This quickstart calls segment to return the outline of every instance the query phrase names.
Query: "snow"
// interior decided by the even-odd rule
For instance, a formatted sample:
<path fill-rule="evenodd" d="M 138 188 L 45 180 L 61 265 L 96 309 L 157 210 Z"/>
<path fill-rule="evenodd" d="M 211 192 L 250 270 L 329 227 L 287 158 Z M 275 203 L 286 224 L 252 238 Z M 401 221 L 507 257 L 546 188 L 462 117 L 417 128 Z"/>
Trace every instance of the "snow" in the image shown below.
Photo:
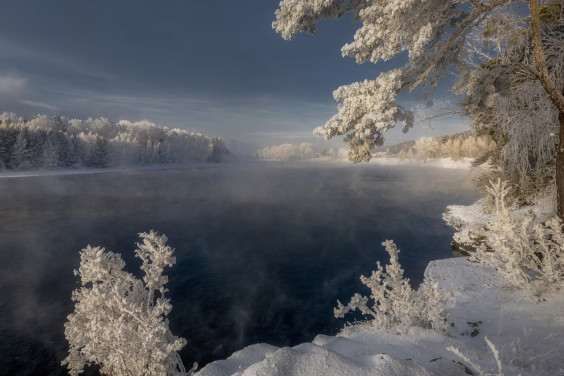
<path fill-rule="evenodd" d="M 495 357 L 486 344 L 485 336 L 495 345 L 500 354 L 503 375 L 564 375 L 564 359 L 561 354 L 564 342 L 564 293 L 547 294 L 543 302 L 537 303 L 530 301 L 524 293 L 503 285 L 496 271 L 486 266 L 471 263 L 464 257 L 432 261 L 424 273 L 431 283 L 438 282 L 440 288 L 451 291 L 453 298 L 447 309 L 449 326 L 447 333 L 415 328 L 402 336 L 383 331 L 366 324 L 348 326 L 337 336 L 318 335 L 311 343 L 304 343 L 294 347 L 277 347 L 265 344 L 255 344 L 235 353 L 227 359 L 213 362 L 198 372 L 197 376 L 212 376 L 235 375 L 240 376 L 278 375 L 458 375 L 479 374 L 472 366 L 447 349 L 450 345 L 460 351 L 487 373 L 498 373 Z"/>

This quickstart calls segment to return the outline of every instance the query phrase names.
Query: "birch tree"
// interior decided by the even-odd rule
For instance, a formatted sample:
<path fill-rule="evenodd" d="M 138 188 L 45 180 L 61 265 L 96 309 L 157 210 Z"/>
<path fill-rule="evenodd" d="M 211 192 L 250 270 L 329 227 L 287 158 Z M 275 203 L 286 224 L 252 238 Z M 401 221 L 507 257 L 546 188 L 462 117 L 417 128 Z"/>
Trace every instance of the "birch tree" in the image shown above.
<path fill-rule="evenodd" d="M 519 101 L 528 95 L 522 83 L 537 84 L 548 109 L 557 117 L 552 157 L 556 166 L 555 176 L 558 195 L 558 215 L 564 219 L 564 63 L 564 0 L 300 0 L 284 0 L 277 11 L 273 27 L 284 39 L 290 40 L 299 32 L 315 33 L 317 21 L 326 18 L 340 18 L 351 12 L 360 25 L 352 41 L 342 47 L 342 55 L 354 57 L 358 63 L 387 61 L 401 54 L 409 56 L 406 65 L 381 73 L 378 77 L 340 87 L 332 93 L 339 104 L 337 113 L 322 126 L 315 129 L 313 133 L 328 138 L 343 134 L 349 146 L 349 157 L 353 162 L 368 161 L 374 148 L 383 144 L 385 132 L 401 121 L 405 124 L 404 131 L 413 126 L 413 115 L 398 104 L 398 93 L 419 88 L 425 90 L 431 95 L 441 80 L 453 70 L 457 73 L 456 91 L 472 99 L 463 103 L 465 113 L 475 114 L 474 109 L 484 107 L 493 95 L 507 98 L 510 93 L 517 93 L 515 100 Z M 495 30 L 496 38 L 492 38 L 485 32 Z M 546 120 L 539 116 L 536 123 L 542 125 Z M 519 123 L 511 123 L 509 127 L 518 127 Z"/>

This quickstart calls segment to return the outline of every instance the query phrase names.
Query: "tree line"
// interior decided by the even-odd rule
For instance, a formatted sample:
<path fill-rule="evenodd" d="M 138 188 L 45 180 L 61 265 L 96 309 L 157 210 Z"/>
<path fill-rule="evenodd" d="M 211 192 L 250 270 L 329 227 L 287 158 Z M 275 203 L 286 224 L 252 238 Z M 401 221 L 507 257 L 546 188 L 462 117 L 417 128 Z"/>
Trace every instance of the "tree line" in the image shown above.
<path fill-rule="evenodd" d="M 135 122 L 123 120 L 116 123 L 104 118 L 90 118 L 86 120 L 72 119 L 61 116 L 48 117 L 44 115 L 39 115 L 26 119 L 11 113 L 2 113 L 0 117 L 0 170 L 15 170 L 81 168 L 86 167 L 99 168 L 157 164 L 213 161 L 220 163 L 229 153 L 221 139 L 179 129 L 161 127 L 147 121 Z"/>
<path fill-rule="evenodd" d="M 422 137 L 418 140 L 410 141 L 391 146 L 385 149 L 387 154 L 398 157 L 401 160 L 419 160 L 426 162 L 428 158 L 449 158 L 453 160 L 457 160 L 461 158 L 482 158 L 485 154 L 489 155 L 496 147 L 496 144 L 492 138 L 487 135 L 477 135 L 470 130 L 465 132 L 432 138 L 433 137 Z"/>

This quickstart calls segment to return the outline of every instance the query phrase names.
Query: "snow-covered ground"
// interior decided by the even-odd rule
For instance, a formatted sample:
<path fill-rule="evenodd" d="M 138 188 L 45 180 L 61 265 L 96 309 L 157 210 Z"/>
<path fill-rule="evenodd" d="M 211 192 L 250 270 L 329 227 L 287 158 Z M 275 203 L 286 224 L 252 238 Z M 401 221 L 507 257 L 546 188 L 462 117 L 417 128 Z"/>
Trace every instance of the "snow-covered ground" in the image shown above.
<path fill-rule="evenodd" d="M 291 348 L 287 347 L 280 348 L 265 344 L 255 344 L 235 353 L 227 359 L 211 363 L 198 372 L 198 376 L 243 375 L 247 376 L 270 375 L 386 375 L 480 375 L 470 364 L 447 349 L 451 346 L 458 349 L 487 374 L 498 374 L 496 358 L 487 345 L 485 336 L 491 341 L 499 352 L 503 375 L 564 375 L 564 296 L 563 292 L 545 296 L 546 300 L 540 303 L 530 302 L 522 292 L 505 287 L 494 270 L 488 267 L 468 262 L 465 257 L 430 262 L 426 270 L 426 278 L 453 293 L 452 303 L 448 309 L 450 326 L 447 333 L 414 328 L 406 336 L 387 333 L 366 325 L 348 327 L 337 336 L 318 335 L 311 343 L 304 343 Z"/>

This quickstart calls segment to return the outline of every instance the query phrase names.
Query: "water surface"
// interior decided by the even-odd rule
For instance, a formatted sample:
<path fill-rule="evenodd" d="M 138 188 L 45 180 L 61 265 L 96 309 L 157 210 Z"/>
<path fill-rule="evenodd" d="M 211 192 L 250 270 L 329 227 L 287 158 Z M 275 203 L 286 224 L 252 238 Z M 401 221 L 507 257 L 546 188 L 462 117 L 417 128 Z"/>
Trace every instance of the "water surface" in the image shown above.
<path fill-rule="evenodd" d="M 401 250 L 400 261 L 414 285 L 421 281 L 425 267 L 430 260 L 451 257 L 450 244 L 452 230 L 443 223 L 441 216 L 446 204 L 471 204 L 479 195 L 472 186 L 468 170 L 448 170 L 423 166 L 411 167 L 262 164 L 221 165 L 178 169 L 118 172 L 76 175 L 0 178 L 0 336 L 0 375 L 55 375 L 67 373 L 59 365 L 67 350 L 63 330 L 64 320 L 73 308 L 70 297 L 79 280 L 73 274 L 79 263 L 79 250 L 89 244 L 122 254 L 132 273 L 140 264 L 133 256 L 137 233 L 153 229 L 168 236 L 170 245 L 176 249 L 177 264 L 168 272 L 170 295 L 174 307 L 169 317 L 173 333 L 189 340 L 181 354 L 186 365 L 198 360 L 200 364 L 229 356 L 232 352 L 252 343 L 266 342 L 279 346 L 290 346 L 313 339 L 317 333 L 335 334 L 345 323 L 332 317 L 336 300 L 347 301 L 354 292 L 369 294 L 357 277 L 373 270 L 377 260 L 388 261 L 381 242 L 393 238 Z"/>

